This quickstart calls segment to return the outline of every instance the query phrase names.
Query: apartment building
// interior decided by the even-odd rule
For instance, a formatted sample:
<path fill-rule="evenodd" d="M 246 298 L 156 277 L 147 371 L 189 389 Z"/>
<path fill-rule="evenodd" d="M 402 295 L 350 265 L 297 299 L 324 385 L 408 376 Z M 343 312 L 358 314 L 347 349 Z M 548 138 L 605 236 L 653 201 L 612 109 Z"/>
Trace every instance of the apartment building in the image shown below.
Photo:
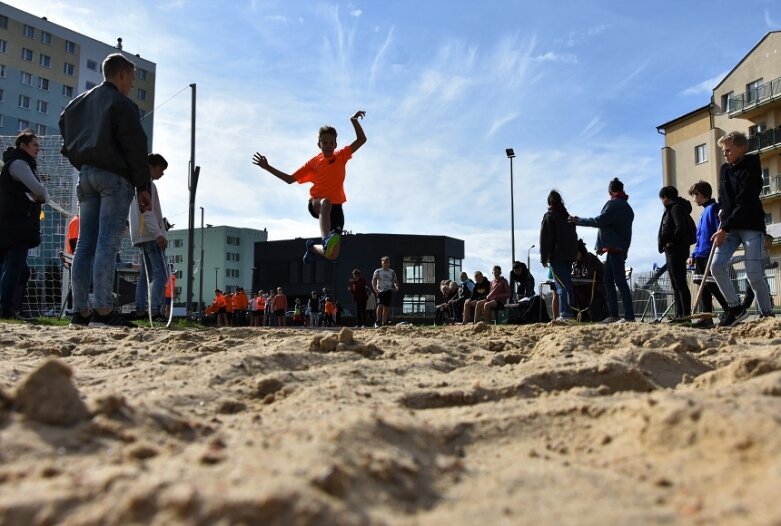
<path fill-rule="evenodd" d="M 137 65 L 136 80 L 130 97 L 138 104 L 142 114 L 142 123 L 147 135 L 149 149 L 152 144 L 154 99 L 156 67 L 155 63 L 122 50 L 122 39 L 118 37 L 116 46 L 103 43 L 42 18 L 0 2 L 0 136 L 13 136 L 23 129 L 31 128 L 40 136 L 59 135 L 58 122 L 61 111 L 74 97 L 102 82 L 102 61 L 111 53 L 121 52 Z"/>
<path fill-rule="evenodd" d="M 764 186 L 761 195 L 767 230 L 774 238 L 771 256 L 777 258 L 781 253 L 781 31 L 774 31 L 767 34 L 729 73 L 714 89 L 709 103 L 686 114 L 657 127 L 658 131 L 664 135 L 664 146 L 662 150 L 663 185 L 674 185 L 684 196 L 691 185 L 700 180 L 709 181 L 717 193 L 720 166 L 724 161 L 717 143 L 719 138 L 732 131 L 741 131 L 749 137 L 749 153 L 759 153 L 763 169 Z M 695 215 L 701 211 L 696 206 Z"/>

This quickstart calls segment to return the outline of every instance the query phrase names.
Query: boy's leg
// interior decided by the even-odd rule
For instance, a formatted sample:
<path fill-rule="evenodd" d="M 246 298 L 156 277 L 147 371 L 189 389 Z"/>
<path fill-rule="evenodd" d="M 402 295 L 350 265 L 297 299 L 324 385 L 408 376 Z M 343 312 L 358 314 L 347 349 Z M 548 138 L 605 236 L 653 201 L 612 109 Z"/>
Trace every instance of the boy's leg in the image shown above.
<path fill-rule="evenodd" d="M 729 231 L 720 247 L 716 247 L 711 266 L 711 272 L 722 294 L 730 307 L 735 307 L 739 305 L 740 301 L 736 293 L 731 279 L 729 273 L 729 269 L 732 256 L 740 242 L 740 237 Z"/>
<path fill-rule="evenodd" d="M 747 230 L 740 230 L 736 233 L 742 238 L 745 254 L 745 270 L 747 279 L 751 288 L 755 292 L 757 304 L 759 308 L 760 314 L 771 314 L 773 309 L 771 302 L 770 290 L 764 276 L 762 254 L 763 233 L 759 231 Z"/>

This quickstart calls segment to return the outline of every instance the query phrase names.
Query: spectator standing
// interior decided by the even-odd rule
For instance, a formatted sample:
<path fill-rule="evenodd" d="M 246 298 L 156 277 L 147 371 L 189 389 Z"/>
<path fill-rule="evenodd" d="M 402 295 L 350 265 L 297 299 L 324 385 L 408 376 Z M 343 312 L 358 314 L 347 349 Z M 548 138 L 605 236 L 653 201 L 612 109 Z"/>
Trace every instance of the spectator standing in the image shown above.
<path fill-rule="evenodd" d="M 121 54 L 115 53 L 105 59 L 102 66 L 104 82 L 74 99 L 65 108 L 60 116 L 59 127 L 64 143 L 63 152 L 73 166 L 80 171 L 77 192 L 80 215 L 80 233 L 72 268 L 72 281 L 74 304 L 73 325 L 112 326 L 134 326 L 113 309 L 112 287 L 116 266 L 115 259 L 135 190 L 141 213 L 150 208 L 150 177 L 147 156 L 147 138 L 141 125 L 139 107 L 128 98 L 135 79 L 135 65 Z M 89 298 L 90 283 L 93 291 L 94 312 L 90 309 Z"/>
<path fill-rule="evenodd" d="M 272 302 L 274 315 L 276 318 L 276 326 L 286 326 L 286 312 L 288 308 L 288 303 L 287 298 L 283 292 L 283 287 L 278 287 Z"/>
<path fill-rule="evenodd" d="M 749 313 L 742 306 L 729 275 L 729 269 L 732 256 L 741 243 L 744 248 L 746 277 L 755 294 L 761 317 L 773 316 L 769 287 L 764 278 L 762 259 L 763 235 L 765 231 L 764 212 L 760 196 L 763 184 L 761 163 L 757 154 L 748 154 L 748 140 L 742 132 L 732 132 L 720 138 L 718 142 L 726 162 L 721 166 L 719 180 L 719 203 L 721 207 L 721 224 L 712 239 L 716 249 L 712 262 L 712 273 L 730 308 L 721 320 L 719 326 L 730 327 L 745 319 Z"/>
<path fill-rule="evenodd" d="M 388 324 L 389 309 L 392 304 L 392 294 L 400 289 L 395 271 L 390 268 L 390 259 L 387 255 L 381 258 L 381 267 L 374 271 L 372 279 L 372 287 L 376 293 L 378 298 L 377 313 L 377 320 L 375 323 L 375 327 Z"/>
<path fill-rule="evenodd" d="M 49 197 L 37 174 L 37 156 L 40 148 L 37 136 L 30 130 L 24 130 L 17 135 L 14 147 L 9 147 L 3 154 L 4 165 L 0 174 L 0 318 L 14 318 L 19 317 L 14 305 L 15 293 L 25 271 L 28 249 L 40 246 L 40 226 L 41 206 Z"/>
<path fill-rule="evenodd" d="M 352 294 L 356 310 L 356 327 L 364 327 L 366 322 L 366 307 L 368 299 L 366 280 L 363 278 L 359 269 L 354 269 L 352 272 L 352 278 L 350 279 L 348 289 Z"/>
<path fill-rule="evenodd" d="M 609 316 L 603 323 L 634 322 L 635 318 L 631 292 L 626 279 L 625 265 L 631 243 L 634 212 L 628 202 L 629 197 L 624 191 L 624 185 L 618 178 L 614 178 L 609 184 L 608 190 L 610 198 L 598 216 L 591 218 L 580 218 L 574 215 L 568 219 L 575 225 L 598 228 L 596 250 L 598 254 L 606 254 L 604 281 L 606 292 Z M 618 318 L 618 300 L 615 288 L 620 292 L 624 308 L 624 319 Z"/>
<path fill-rule="evenodd" d="M 549 207 L 542 220 L 540 234 L 540 253 L 542 265 L 551 271 L 559 300 L 559 316 L 555 318 L 554 322 L 566 322 L 574 319 L 574 314 L 571 308 L 574 298 L 571 276 L 572 265 L 576 258 L 578 240 L 575 226 L 568 221 L 569 215 L 559 192 L 552 190 L 549 194 L 547 200 Z"/>
<path fill-rule="evenodd" d="M 309 323 L 310 327 L 316 327 L 319 325 L 320 309 L 320 302 L 316 291 L 311 291 L 310 297 L 308 301 L 309 315 Z"/>
<path fill-rule="evenodd" d="M 664 212 L 660 224 L 658 236 L 658 247 L 659 253 L 664 253 L 672 287 L 677 318 L 688 318 L 691 314 L 691 295 L 687 279 L 687 262 L 690 247 L 696 236 L 696 228 L 691 217 L 692 206 L 688 201 L 680 197 L 676 188 L 672 186 L 666 186 L 660 190 L 659 197 L 664 208 Z"/>

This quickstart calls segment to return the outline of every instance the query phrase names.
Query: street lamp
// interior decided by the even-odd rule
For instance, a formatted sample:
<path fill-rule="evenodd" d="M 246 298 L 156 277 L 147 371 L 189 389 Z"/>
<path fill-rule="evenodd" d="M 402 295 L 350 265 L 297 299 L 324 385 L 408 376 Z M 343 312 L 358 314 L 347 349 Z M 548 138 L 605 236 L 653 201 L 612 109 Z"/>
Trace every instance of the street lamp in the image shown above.
<path fill-rule="evenodd" d="M 527 267 L 529 271 L 531 271 L 530 260 L 530 253 L 533 248 L 535 248 L 536 245 L 533 244 L 528 248 L 527 253 Z"/>
<path fill-rule="evenodd" d="M 506 148 L 506 154 L 510 161 L 510 178 L 511 190 L 510 194 L 511 200 L 511 239 L 512 261 L 513 263 L 515 260 L 515 250 L 514 227 L 514 198 L 513 175 L 513 159 L 515 156 L 514 150 L 511 148 Z"/>

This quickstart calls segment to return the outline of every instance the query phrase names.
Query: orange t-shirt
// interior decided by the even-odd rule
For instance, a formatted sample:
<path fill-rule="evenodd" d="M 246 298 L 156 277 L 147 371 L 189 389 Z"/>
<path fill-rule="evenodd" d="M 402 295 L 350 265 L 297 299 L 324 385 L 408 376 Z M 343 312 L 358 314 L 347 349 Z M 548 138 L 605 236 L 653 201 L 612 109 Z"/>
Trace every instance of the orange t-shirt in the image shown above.
<path fill-rule="evenodd" d="M 322 152 L 310 160 L 293 174 L 293 178 L 300 184 L 310 182 L 314 185 L 310 188 L 310 197 L 315 198 L 327 198 L 334 204 L 341 204 L 347 201 L 344 191 L 344 182 L 346 174 L 345 168 L 347 161 L 351 159 L 352 153 L 350 146 L 334 151 L 332 158 L 325 158 Z"/>
<path fill-rule="evenodd" d="M 68 230 L 66 238 L 65 251 L 66 254 L 73 254 L 74 251 L 71 248 L 71 240 L 78 241 L 79 233 L 80 220 L 78 214 L 71 219 L 71 220 L 68 226 Z"/>
<path fill-rule="evenodd" d="M 166 285 L 165 292 L 165 298 L 172 298 L 175 287 L 176 280 L 176 276 L 173 274 L 171 274 Z"/>
<path fill-rule="evenodd" d="M 326 301 L 324 307 L 325 313 L 329 315 L 334 316 L 336 313 L 336 306 L 333 302 L 329 301 Z"/>

